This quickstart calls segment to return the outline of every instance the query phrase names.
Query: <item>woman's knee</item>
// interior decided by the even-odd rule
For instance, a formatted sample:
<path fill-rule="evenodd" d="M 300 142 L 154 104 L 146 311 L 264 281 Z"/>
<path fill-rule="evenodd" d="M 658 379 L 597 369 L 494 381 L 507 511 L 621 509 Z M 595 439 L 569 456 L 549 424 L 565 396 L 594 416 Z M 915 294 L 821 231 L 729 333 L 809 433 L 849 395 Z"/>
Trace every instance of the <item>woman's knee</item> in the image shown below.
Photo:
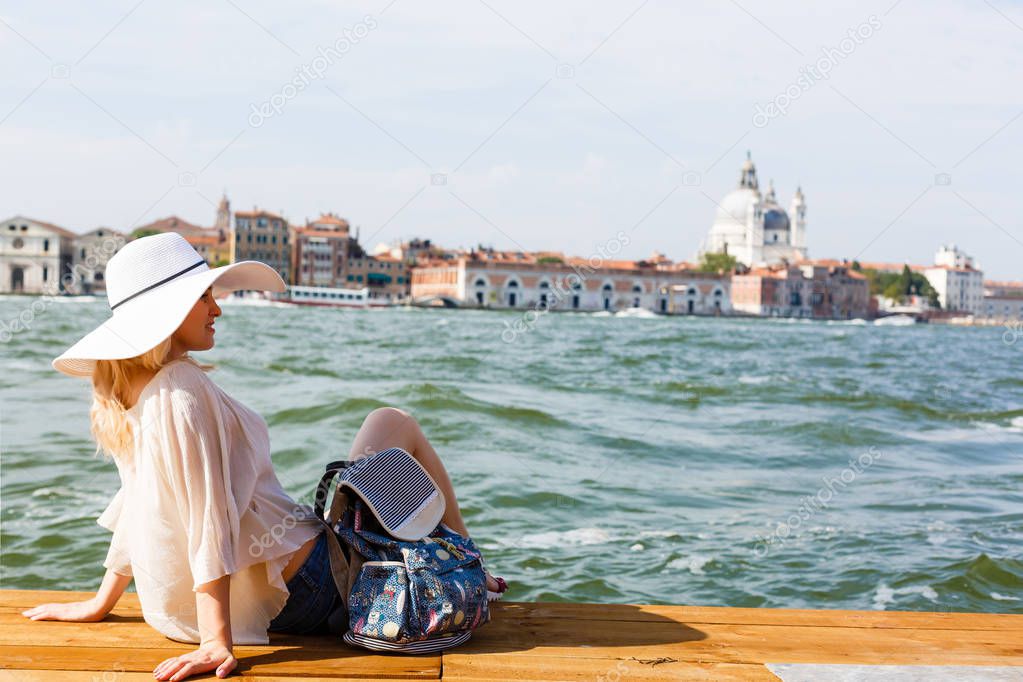
<path fill-rule="evenodd" d="M 351 452 L 352 459 L 373 454 L 389 447 L 401 447 L 411 452 L 414 452 L 418 431 L 418 422 L 406 411 L 391 407 L 376 408 L 366 416 L 357 436 Z"/>

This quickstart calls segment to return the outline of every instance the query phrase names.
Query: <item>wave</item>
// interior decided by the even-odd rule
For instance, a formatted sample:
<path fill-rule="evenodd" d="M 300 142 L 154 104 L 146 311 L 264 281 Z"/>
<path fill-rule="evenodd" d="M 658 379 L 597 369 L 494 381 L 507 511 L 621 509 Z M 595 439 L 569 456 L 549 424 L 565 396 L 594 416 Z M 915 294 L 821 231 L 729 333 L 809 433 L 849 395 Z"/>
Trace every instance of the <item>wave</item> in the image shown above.
<path fill-rule="evenodd" d="M 349 417 L 354 414 L 362 418 L 375 408 L 387 406 L 383 402 L 368 398 L 351 398 L 338 402 L 334 402 L 297 408 L 290 408 L 271 413 L 266 420 L 268 425 L 293 424 L 304 424 L 315 423 L 337 417 Z"/>
<path fill-rule="evenodd" d="M 499 420 L 518 422 L 532 426 L 560 427 L 566 425 L 562 420 L 544 411 L 535 408 L 498 404 L 472 398 L 457 388 L 441 386 L 431 383 L 408 384 L 394 394 L 398 400 L 397 405 L 406 405 L 415 410 L 457 412 L 462 415 L 471 414 L 487 415 Z"/>

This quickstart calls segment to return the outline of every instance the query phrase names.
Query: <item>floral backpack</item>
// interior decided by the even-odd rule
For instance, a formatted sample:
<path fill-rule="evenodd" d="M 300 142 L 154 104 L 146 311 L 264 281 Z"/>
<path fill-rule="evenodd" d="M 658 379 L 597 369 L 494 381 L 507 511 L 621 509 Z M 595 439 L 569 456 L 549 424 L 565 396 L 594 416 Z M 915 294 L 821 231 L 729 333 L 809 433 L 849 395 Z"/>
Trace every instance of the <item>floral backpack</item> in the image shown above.
<path fill-rule="evenodd" d="M 406 450 L 394 447 L 358 460 L 331 462 L 317 487 L 315 513 L 334 531 L 328 535 L 332 573 L 340 594 L 345 598 L 350 627 L 343 637 L 348 644 L 372 650 L 411 653 L 429 653 L 451 648 L 468 640 L 474 629 L 490 621 L 486 584 L 481 555 L 472 540 L 453 531 L 440 521 L 444 511 L 444 497 L 432 478 Z M 324 514 L 331 484 L 337 480 L 328 515 Z"/>

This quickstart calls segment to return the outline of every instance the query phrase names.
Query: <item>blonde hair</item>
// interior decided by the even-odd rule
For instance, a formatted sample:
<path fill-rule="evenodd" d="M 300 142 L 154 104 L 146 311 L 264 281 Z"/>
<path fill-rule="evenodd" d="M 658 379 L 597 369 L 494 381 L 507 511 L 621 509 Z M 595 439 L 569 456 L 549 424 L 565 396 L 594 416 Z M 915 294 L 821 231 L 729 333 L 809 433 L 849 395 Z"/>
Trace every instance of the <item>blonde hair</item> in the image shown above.
<path fill-rule="evenodd" d="M 154 374 L 169 362 L 168 358 L 171 348 L 171 336 L 150 350 L 132 358 L 113 360 L 96 360 L 92 376 L 93 390 L 93 401 L 90 411 L 91 431 L 97 443 L 97 454 L 102 452 L 118 461 L 130 460 L 133 452 L 135 434 L 125 411 L 131 407 L 127 403 L 130 398 L 133 382 L 140 373 L 147 372 Z M 213 369 L 211 365 L 201 364 L 186 354 L 181 357 L 207 371 Z"/>

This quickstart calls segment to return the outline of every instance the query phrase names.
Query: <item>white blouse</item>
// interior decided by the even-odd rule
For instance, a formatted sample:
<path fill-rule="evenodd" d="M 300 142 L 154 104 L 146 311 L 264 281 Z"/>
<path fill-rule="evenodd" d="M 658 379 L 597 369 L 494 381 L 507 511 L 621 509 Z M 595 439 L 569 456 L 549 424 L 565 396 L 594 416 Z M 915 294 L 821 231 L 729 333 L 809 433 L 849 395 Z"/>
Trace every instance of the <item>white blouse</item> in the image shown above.
<path fill-rule="evenodd" d="M 234 644 L 267 644 L 269 622 L 282 610 L 289 593 L 281 574 L 292 554 L 324 528 L 309 505 L 296 503 L 283 489 L 272 468 L 268 428 L 263 418 L 226 394 L 190 358 L 179 358 L 162 367 L 143 390 L 134 406 L 127 411 L 135 432 L 133 464 L 117 463 L 122 486 L 97 522 L 114 533 L 104 566 L 120 574 L 133 576 L 145 621 L 172 640 L 199 643 L 195 590 L 202 585 L 230 573 L 230 617 Z"/>

